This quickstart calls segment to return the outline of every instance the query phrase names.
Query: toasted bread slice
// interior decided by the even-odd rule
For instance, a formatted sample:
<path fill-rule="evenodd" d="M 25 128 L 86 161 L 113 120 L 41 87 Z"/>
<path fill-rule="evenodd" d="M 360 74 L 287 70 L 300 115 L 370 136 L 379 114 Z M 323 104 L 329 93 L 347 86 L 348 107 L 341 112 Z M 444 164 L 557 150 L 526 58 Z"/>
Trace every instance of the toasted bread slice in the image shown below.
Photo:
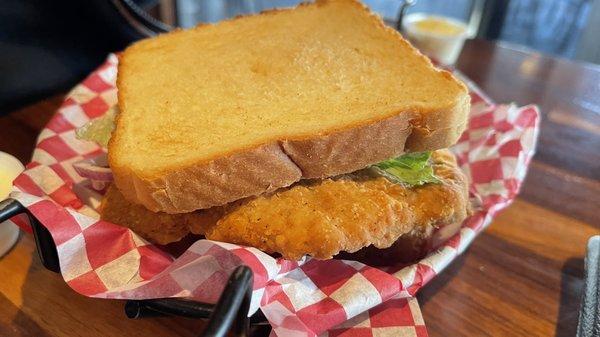
<path fill-rule="evenodd" d="M 323 178 L 353 171 L 405 152 L 444 148 L 454 144 L 464 128 L 470 102 L 466 87 L 449 73 L 435 69 L 429 60 L 358 2 L 350 0 L 325 0 L 291 9 L 272 11 L 163 35 L 136 43 L 125 51 L 120 60 L 117 85 L 120 113 L 109 146 L 109 161 L 118 187 L 128 200 L 142 204 L 151 210 L 178 213 L 207 208 L 284 187 L 304 178 Z"/>

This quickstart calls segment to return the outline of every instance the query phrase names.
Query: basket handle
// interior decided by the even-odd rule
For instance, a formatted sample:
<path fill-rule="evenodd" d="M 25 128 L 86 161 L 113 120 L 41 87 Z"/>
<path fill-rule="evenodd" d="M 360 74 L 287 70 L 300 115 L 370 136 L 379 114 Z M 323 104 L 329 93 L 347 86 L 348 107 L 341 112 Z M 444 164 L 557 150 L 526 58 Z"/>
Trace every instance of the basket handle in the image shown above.
<path fill-rule="evenodd" d="M 60 272 L 60 266 L 55 243 L 48 229 L 40 223 L 37 219 L 28 209 L 15 199 L 10 198 L 0 201 L 0 223 L 1 223 L 17 215 L 26 214 L 28 218 L 34 237 L 39 257 L 44 267 L 56 273 Z"/>
<path fill-rule="evenodd" d="M 174 298 L 143 300 L 130 300 L 125 303 L 125 315 L 130 318 L 139 318 L 171 315 L 192 318 L 209 319 L 206 328 L 200 336 L 205 337 L 217 337 L 226 336 L 228 331 L 232 329 L 232 336 L 248 337 L 250 322 L 257 325 L 267 324 L 265 318 L 260 312 L 251 318 L 247 316 L 249 309 L 252 292 L 253 276 L 251 269 L 246 266 L 238 266 L 230 276 L 223 292 L 216 305 Z M 47 228 L 41 224 L 33 214 L 17 200 L 9 198 L 0 202 L 0 223 L 20 214 L 27 214 L 30 223 L 36 244 L 38 254 L 44 267 L 54 272 L 61 272 L 55 243 Z"/>
<path fill-rule="evenodd" d="M 227 332 L 231 329 L 231 336 L 240 337 L 248 337 L 250 322 L 257 324 L 265 323 L 264 316 L 256 315 L 251 318 L 247 316 L 249 310 L 252 293 L 253 275 L 249 267 L 243 265 L 237 267 L 230 276 L 224 289 L 218 301 L 215 305 L 174 298 L 143 300 L 128 300 L 125 306 L 126 317 L 137 319 L 141 318 L 173 315 L 193 318 L 210 319 L 200 337 L 223 337 L 228 336 Z"/>

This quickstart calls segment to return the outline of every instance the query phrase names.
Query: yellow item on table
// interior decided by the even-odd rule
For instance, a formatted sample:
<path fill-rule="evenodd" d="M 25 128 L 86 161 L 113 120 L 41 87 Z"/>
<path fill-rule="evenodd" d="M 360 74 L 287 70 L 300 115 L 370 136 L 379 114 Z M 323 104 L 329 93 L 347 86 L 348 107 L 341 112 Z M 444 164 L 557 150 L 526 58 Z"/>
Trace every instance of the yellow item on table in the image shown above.
<path fill-rule="evenodd" d="M 418 30 L 425 33 L 429 33 L 452 36 L 455 35 L 459 35 L 465 32 L 465 28 L 447 20 L 436 18 L 431 17 L 415 22 L 414 27 Z"/>
<path fill-rule="evenodd" d="M 0 151 L 0 200 L 6 199 L 8 196 L 12 188 L 12 183 L 17 176 L 24 170 L 24 168 L 20 161 L 11 155 Z"/>

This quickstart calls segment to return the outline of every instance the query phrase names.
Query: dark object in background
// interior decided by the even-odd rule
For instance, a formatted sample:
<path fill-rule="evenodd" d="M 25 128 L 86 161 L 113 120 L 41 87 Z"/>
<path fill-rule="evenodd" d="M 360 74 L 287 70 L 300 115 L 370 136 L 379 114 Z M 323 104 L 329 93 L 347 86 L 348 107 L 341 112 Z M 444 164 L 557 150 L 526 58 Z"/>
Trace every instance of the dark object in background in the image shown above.
<path fill-rule="evenodd" d="M 55 93 L 67 90 L 103 62 L 109 52 L 119 51 L 133 41 L 170 28 L 148 16 L 144 11 L 130 11 L 137 2 L 139 9 L 151 7 L 155 4 L 156 0 L 92 0 L 81 1 L 73 0 L 6 0 L 0 2 L 0 115 L 26 104 Z"/>
<path fill-rule="evenodd" d="M 577 330 L 577 337 L 591 337 L 600 336 L 600 236 L 594 236 L 588 241 L 587 252 L 585 262 L 585 285 L 580 309 L 579 322 Z"/>
<path fill-rule="evenodd" d="M 521 0 L 519 1 L 510 1 L 506 9 L 505 24 L 500 27 L 498 39 L 526 46 L 542 52 L 574 59 L 579 49 L 587 47 L 582 45 L 581 37 L 587 25 L 592 24 L 593 18 L 590 14 L 592 0 Z"/>

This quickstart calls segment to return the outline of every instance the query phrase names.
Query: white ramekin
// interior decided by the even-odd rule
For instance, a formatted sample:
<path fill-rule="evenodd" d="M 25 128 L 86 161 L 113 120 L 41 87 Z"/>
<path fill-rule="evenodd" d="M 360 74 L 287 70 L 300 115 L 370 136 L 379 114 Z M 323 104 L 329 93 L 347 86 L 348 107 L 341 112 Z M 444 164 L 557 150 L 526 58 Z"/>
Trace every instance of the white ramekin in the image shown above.
<path fill-rule="evenodd" d="M 404 17 L 402 21 L 402 31 L 405 37 L 416 47 L 427 56 L 445 65 L 450 65 L 455 63 L 461 51 L 465 41 L 468 37 L 468 27 L 466 23 L 449 17 L 433 15 L 425 13 L 413 13 Z M 422 31 L 416 28 L 414 24 L 417 22 L 429 18 L 443 20 L 459 26 L 464 29 L 461 34 L 453 35 L 445 35 Z"/>

